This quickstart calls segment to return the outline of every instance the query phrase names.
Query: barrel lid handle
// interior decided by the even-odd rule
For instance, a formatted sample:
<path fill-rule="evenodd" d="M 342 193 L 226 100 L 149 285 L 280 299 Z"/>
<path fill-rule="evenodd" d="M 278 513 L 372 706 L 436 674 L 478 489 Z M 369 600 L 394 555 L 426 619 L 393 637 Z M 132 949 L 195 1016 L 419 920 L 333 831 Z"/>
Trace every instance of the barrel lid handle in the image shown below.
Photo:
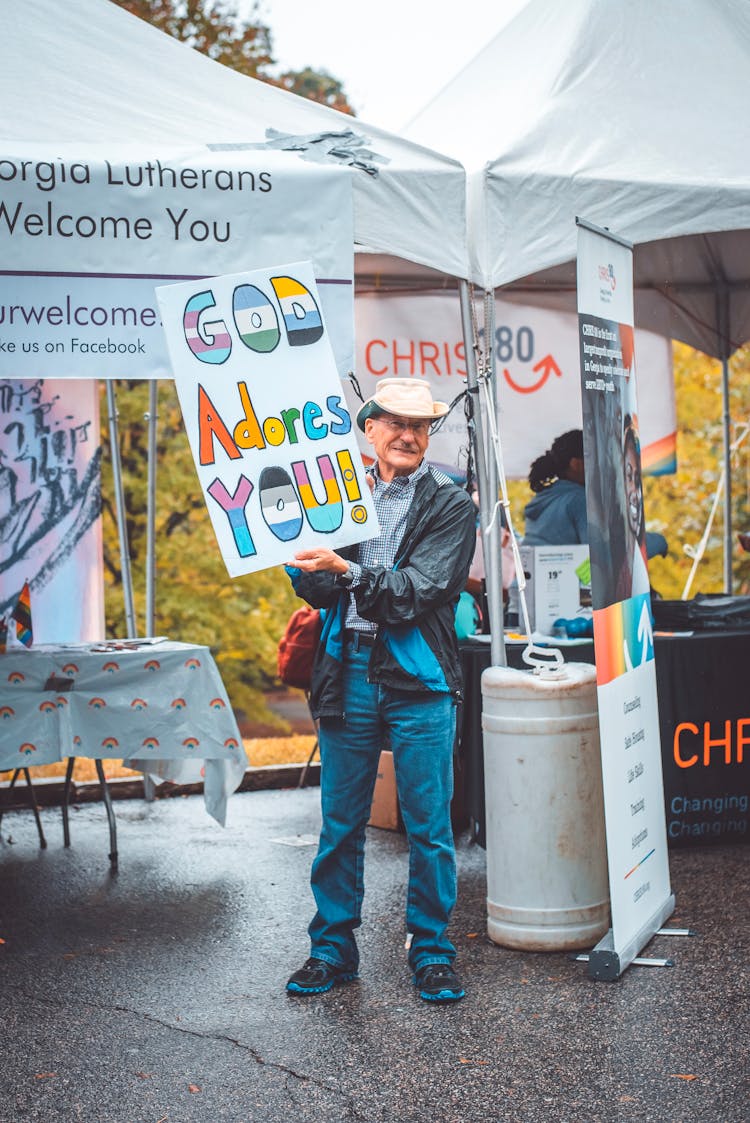
<path fill-rule="evenodd" d="M 533 640 L 525 648 L 522 654 L 522 658 L 525 663 L 533 668 L 534 672 L 545 678 L 557 678 L 564 677 L 564 656 L 558 648 L 550 647 L 542 647 L 533 643 Z"/>

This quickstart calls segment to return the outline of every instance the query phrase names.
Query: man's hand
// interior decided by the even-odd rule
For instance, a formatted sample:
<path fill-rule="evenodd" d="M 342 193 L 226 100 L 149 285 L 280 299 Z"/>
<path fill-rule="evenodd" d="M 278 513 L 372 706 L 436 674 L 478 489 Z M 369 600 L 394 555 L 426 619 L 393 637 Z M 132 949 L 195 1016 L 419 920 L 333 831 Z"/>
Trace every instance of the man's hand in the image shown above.
<path fill-rule="evenodd" d="M 295 554 L 291 564 L 304 572 L 330 572 L 336 574 L 343 574 L 349 569 L 348 563 L 334 551 L 326 548 L 315 548 L 301 551 Z"/>

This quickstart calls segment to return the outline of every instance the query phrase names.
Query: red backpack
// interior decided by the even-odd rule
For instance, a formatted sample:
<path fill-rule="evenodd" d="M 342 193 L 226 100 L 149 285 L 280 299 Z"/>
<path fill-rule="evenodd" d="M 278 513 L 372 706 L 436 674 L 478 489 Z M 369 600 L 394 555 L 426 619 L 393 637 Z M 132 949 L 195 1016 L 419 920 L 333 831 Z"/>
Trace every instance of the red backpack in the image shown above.
<path fill-rule="evenodd" d="M 306 605 L 299 608 L 292 613 L 278 646 L 277 665 L 279 678 L 284 685 L 310 690 L 312 666 L 322 630 L 321 612 Z"/>

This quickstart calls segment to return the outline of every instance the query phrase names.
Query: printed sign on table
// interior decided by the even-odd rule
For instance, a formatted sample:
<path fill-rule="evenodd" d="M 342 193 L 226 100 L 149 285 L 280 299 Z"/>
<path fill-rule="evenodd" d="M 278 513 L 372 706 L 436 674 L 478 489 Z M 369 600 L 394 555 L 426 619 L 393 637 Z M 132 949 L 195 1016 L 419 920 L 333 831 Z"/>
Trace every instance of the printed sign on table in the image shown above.
<path fill-rule="evenodd" d="M 233 577 L 287 562 L 299 550 L 323 543 L 333 549 L 377 536 L 379 528 L 330 343 L 310 262 L 293 264 L 156 289 L 184 421 L 210 516 L 229 574 Z"/>
<path fill-rule="evenodd" d="M 579 228 L 577 269 L 584 446 L 598 701 L 614 950 L 620 955 L 654 922 L 647 939 L 671 912 L 675 901 L 670 894 L 654 652 L 646 555 L 633 320 L 632 250 L 627 244 L 581 224 Z"/>

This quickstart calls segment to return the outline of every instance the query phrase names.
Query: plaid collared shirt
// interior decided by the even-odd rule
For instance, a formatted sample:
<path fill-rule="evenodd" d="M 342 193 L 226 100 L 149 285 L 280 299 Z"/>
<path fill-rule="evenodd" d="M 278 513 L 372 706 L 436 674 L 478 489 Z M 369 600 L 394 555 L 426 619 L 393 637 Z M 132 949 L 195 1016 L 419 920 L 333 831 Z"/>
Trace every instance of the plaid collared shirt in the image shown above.
<path fill-rule="evenodd" d="M 409 476 L 397 476 L 388 483 L 381 480 L 376 463 L 370 472 L 374 479 L 373 501 L 381 529 L 381 535 L 358 544 L 358 562 L 350 562 L 350 570 L 353 577 L 351 588 L 356 587 L 360 583 L 362 567 L 377 566 L 392 568 L 403 534 L 417 481 L 430 470 L 424 458 L 418 468 Z M 350 595 L 344 628 L 374 633 L 378 627 L 372 622 L 364 619 L 357 614 L 354 596 Z"/>

